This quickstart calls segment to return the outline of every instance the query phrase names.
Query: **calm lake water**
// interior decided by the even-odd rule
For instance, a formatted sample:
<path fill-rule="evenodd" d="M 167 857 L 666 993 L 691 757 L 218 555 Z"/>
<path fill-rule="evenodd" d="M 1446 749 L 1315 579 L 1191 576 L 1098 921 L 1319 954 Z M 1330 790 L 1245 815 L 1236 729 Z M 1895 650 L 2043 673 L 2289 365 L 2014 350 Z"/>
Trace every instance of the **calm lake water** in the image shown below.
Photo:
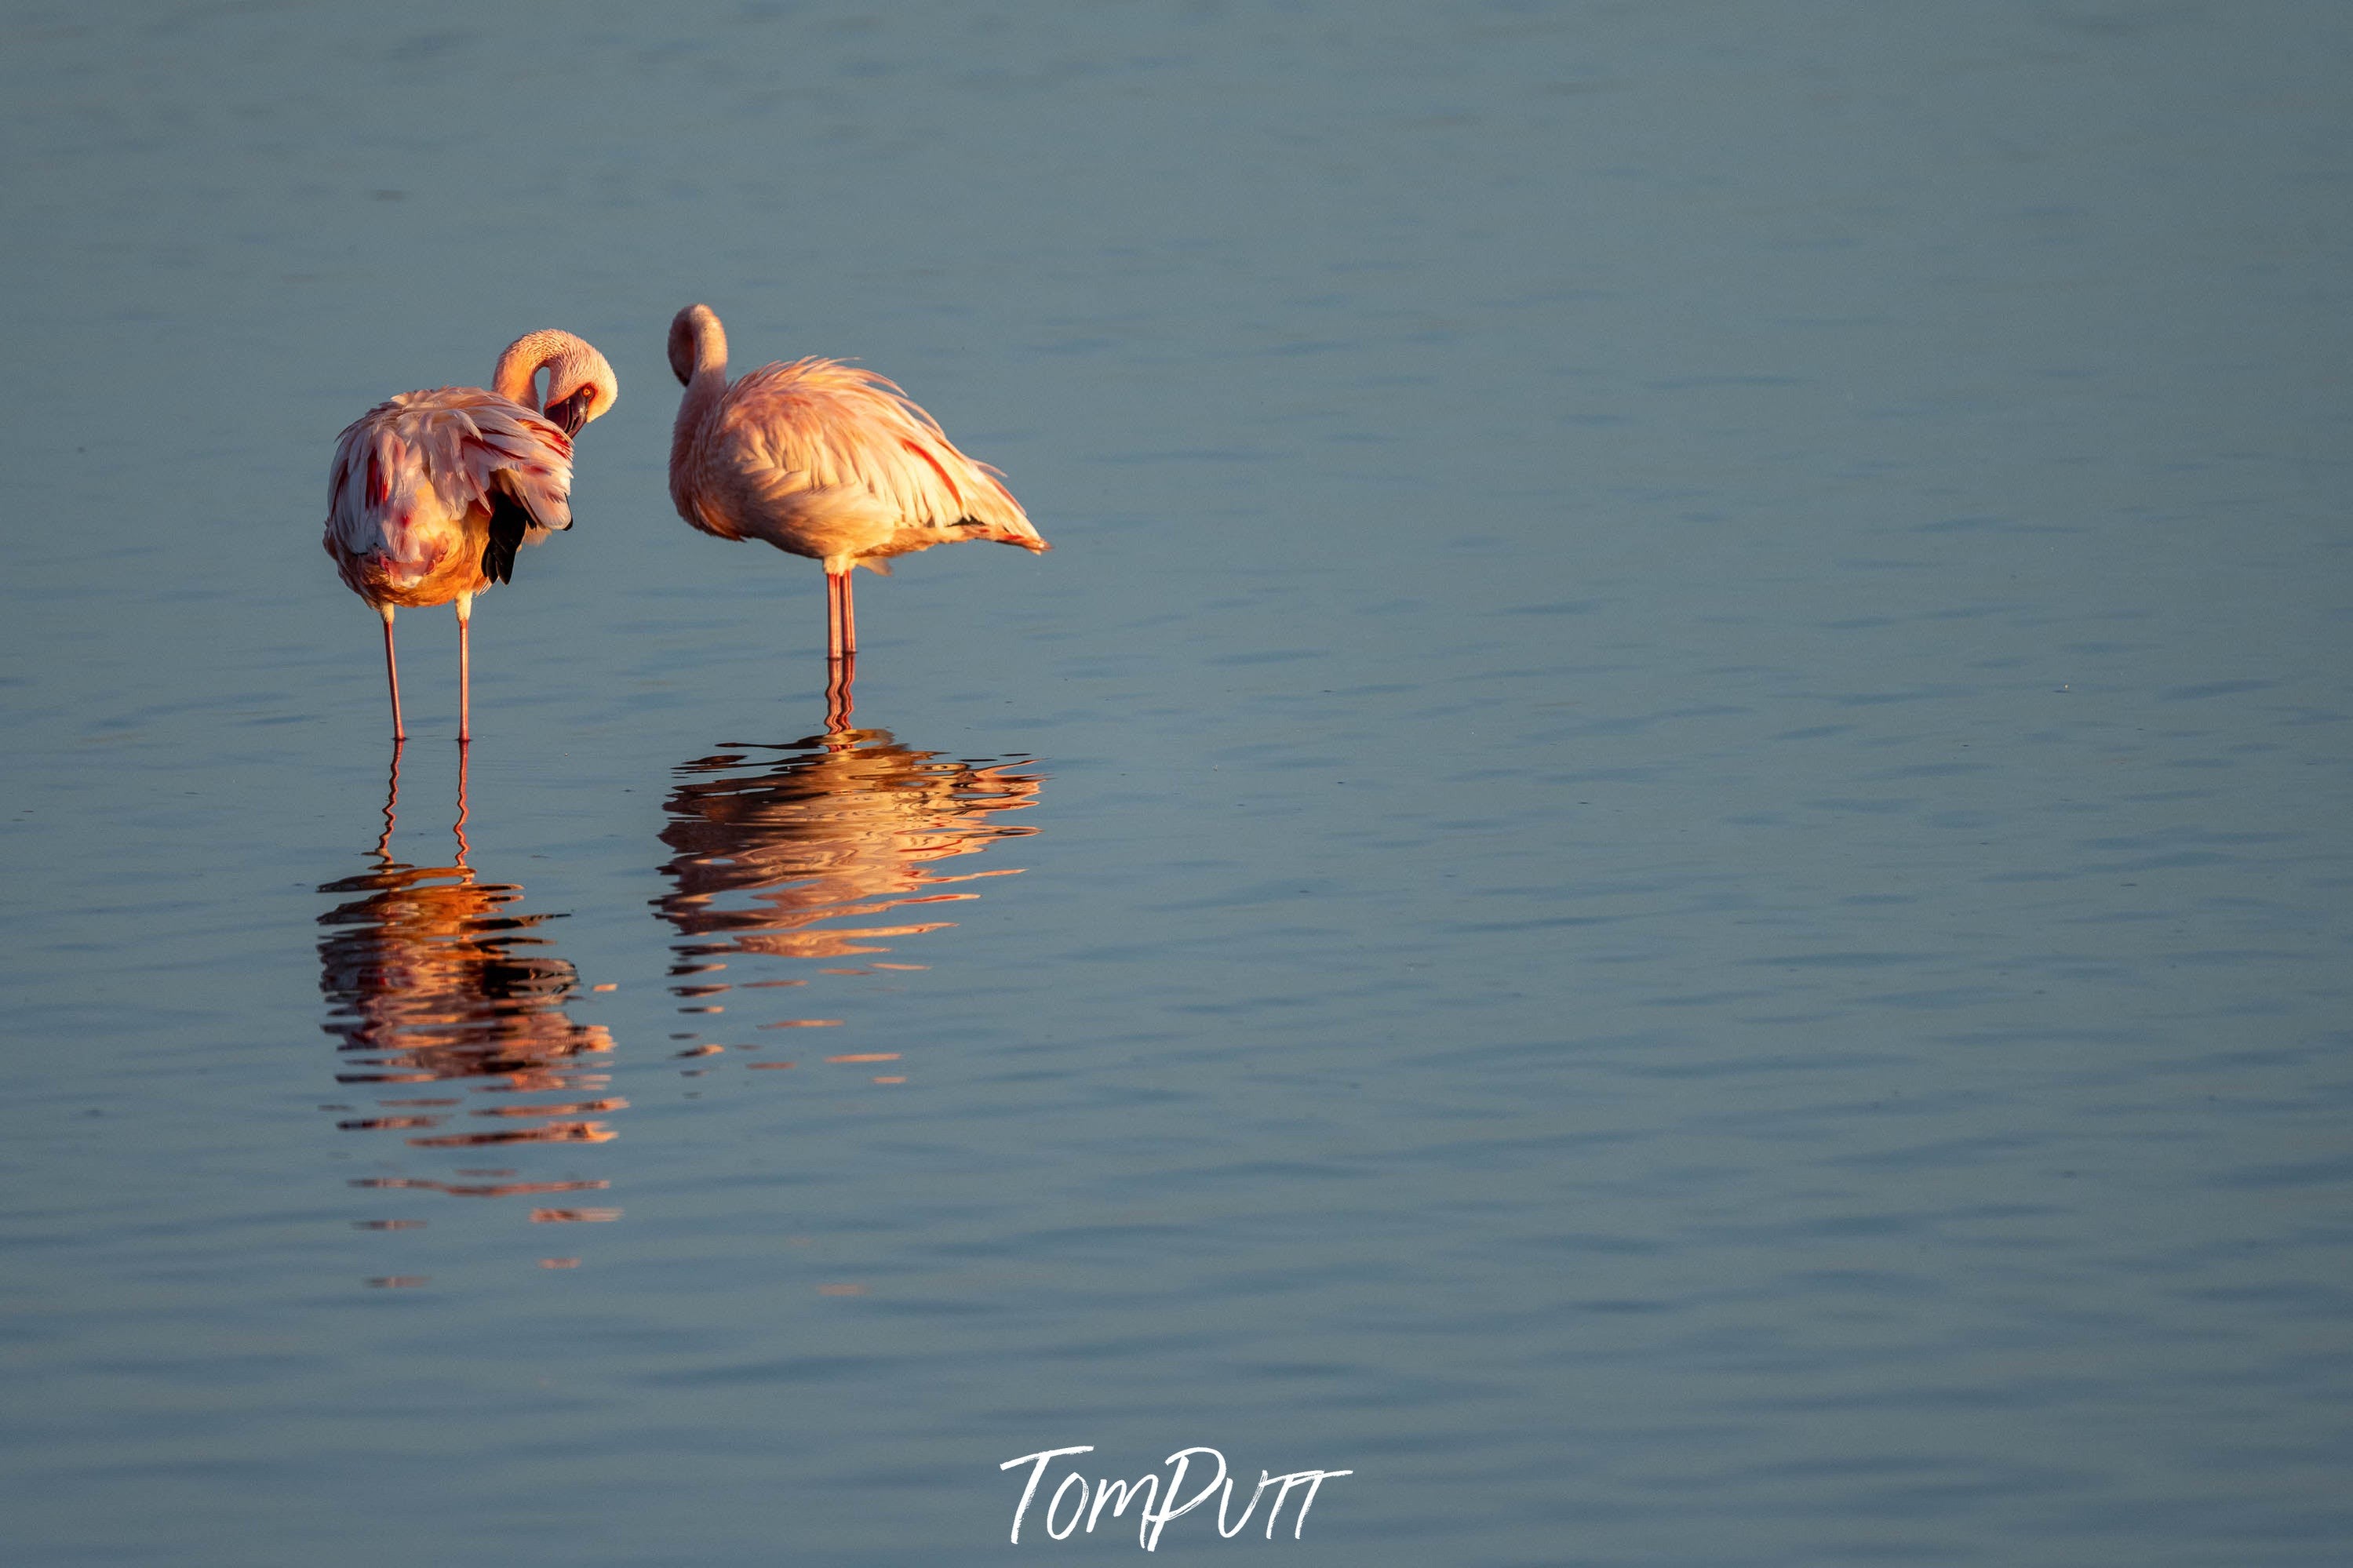
<path fill-rule="evenodd" d="M 2334 4 L 1308 4 L 1280 5 L 6 5 L 1 9 L 1 757 L 7 1093 L 0 1098 L 0 1555 L 20 1564 L 891 1564 L 1131 1558 L 1136 1510 L 1050 1540 L 1062 1475 L 1136 1479 L 1208 1445 L 1242 1477 L 1332 1469 L 1303 1526 L 1219 1540 L 1209 1506 L 1167 1523 L 1161 1554 L 1323 1564 L 2339 1564 L 2353 1558 L 2353 12 Z M 863 583 L 855 729 L 825 725 L 821 578 L 812 563 L 690 532 L 666 499 L 670 315 L 699 299 L 725 319 L 738 369 L 817 353 L 894 376 L 1018 494 L 1055 551 L 940 550 Z M 318 546 L 336 432 L 392 392 L 485 380 L 502 343 L 556 324 L 604 349 L 622 398 L 579 442 L 575 530 L 530 552 L 475 617 L 474 743 L 460 763 L 448 612 L 401 617 L 409 742 L 389 745 L 376 627 Z M 1024 1454 L 1084 1445 L 1050 1471 L 1013 1544 Z"/>

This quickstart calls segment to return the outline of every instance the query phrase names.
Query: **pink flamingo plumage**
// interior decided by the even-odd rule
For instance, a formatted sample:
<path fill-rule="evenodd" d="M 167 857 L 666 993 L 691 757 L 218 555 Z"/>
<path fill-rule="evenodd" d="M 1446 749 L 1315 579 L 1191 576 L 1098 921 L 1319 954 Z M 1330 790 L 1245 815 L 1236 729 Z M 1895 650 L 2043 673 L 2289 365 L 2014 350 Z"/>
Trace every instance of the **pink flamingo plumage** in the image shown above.
<path fill-rule="evenodd" d="M 850 574 L 858 565 L 888 575 L 889 558 L 954 542 L 985 539 L 1041 552 L 1050 548 L 992 468 L 968 458 L 950 442 L 936 421 L 881 375 L 822 357 L 765 365 L 728 383 L 725 331 L 711 308 L 696 303 L 679 311 L 669 332 L 668 360 L 685 390 L 675 424 L 670 471 L 670 496 L 682 519 L 701 531 L 729 540 L 756 539 L 821 563 L 828 580 L 829 689 L 837 725 L 847 720 L 849 676 L 857 649 Z"/>
<path fill-rule="evenodd" d="M 393 632 L 395 609 L 456 603 L 459 633 L 460 742 L 470 741 L 470 624 L 473 597 L 495 582 L 510 582 L 516 548 L 570 527 L 571 437 L 614 405 L 617 385 L 608 363 L 594 347 L 570 332 L 546 329 L 516 340 L 498 358 L 491 389 L 448 387 L 403 394 L 374 407 L 341 433 L 332 471 L 330 506 L 323 543 L 345 583 L 381 616 L 396 741 L 405 739 Z M 543 405 L 533 390 L 541 371 L 548 375 Z"/>

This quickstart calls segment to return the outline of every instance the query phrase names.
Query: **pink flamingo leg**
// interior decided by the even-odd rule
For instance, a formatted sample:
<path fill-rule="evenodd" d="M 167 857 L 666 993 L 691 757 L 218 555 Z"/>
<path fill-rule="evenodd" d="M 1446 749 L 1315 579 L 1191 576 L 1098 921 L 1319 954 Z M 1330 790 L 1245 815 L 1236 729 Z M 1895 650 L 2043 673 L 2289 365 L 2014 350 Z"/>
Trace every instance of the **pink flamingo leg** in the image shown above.
<path fill-rule="evenodd" d="M 394 606 L 387 605 L 377 606 L 383 621 L 385 647 L 395 739 L 396 742 L 405 741 L 406 735 L 403 721 L 394 637 Z"/>
<path fill-rule="evenodd" d="M 853 702 L 851 689 L 855 665 L 855 631 L 849 573 L 827 574 L 828 677 L 827 687 L 827 721 L 829 731 L 848 729 Z"/>
<path fill-rule="evenodd" d="M 463 744 L 470 742 L 470 629 L 472 597 L 471 594 L 460 594 L 456 601 L 459 634 L 460 714 L 458 740 Z"/>

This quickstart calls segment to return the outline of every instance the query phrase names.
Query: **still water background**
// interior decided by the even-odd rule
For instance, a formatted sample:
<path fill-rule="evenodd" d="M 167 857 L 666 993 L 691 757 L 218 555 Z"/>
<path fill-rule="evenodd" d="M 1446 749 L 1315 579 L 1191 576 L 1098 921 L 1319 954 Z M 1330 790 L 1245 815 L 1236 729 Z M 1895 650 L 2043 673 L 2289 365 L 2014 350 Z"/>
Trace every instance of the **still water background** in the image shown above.
<path fill-rule="evenodd" d="M 2339 1563 L 2353 1552 L 2353 1176 L 2347 692 L 2353 19 L 2338 5 L 2042 3 L 1938 8 L 1788 5 L 6 6 L 0 499 L 5 507 L 6 1092 L 0 1096 L 0 1524 L 12 1563 L 894 1563 L 1132 1554 L 1127 1530 L 1008 1545 L 1014 1455 L 1092 1443 L 1091 1474 L 1137 1476 L 1202 1443 L 1244 1471 L 1339 1468 L 1296 1543 L 1171 1524 L 1163 1552 L 1332 1563 Z M 1019 494 L 1056 551 L 941 550 L 862 584 L 858 735 L 822 744 L 820 579 L 808 563 L 691 534 L 666 503 L 667 319 L 696 299 L 725 318 L 736 360 L 850 355 L 900 380 Z M 501 343 L 542 324 L 580 331 L 612 358 L 622 400 L 579 444 L 578 521 L 481 604 L 461 867 L 448 615 L 401 617 L 410 722 L 393 835 L 376 635 L 316 543 L 336 430 L 392 391 L 484 379 Z"/>

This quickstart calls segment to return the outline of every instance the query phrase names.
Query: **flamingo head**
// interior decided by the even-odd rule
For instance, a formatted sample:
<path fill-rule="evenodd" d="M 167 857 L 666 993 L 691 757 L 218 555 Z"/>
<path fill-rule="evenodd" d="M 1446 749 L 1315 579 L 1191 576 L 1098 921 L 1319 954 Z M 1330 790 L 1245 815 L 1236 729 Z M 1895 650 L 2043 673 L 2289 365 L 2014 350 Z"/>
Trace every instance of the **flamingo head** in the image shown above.
<path fill-rule="evenodd" d="M 493 391 L 528 407 L 539 409 L 570 437 L 610 408 L 617 397 L 617 383 L 610 365 L 600 353 L 578 336 L 560 330 L 543 330 L 515 341 L 501 356 L 493 376 Z M 540 371 L 546 371 L 546 395 L 543 404 L 534 392 Z"/>
<path fill-rule="evenodd" d="M 688 384 L 698 369 L 715 368 L 723 373 L 727 353 L 725 335 L 718 317 L 708 306 L 698 303 L 681 309 L 673 319 L 668 338 L 668 357 L 672 372 L 681 385 Z"/>

